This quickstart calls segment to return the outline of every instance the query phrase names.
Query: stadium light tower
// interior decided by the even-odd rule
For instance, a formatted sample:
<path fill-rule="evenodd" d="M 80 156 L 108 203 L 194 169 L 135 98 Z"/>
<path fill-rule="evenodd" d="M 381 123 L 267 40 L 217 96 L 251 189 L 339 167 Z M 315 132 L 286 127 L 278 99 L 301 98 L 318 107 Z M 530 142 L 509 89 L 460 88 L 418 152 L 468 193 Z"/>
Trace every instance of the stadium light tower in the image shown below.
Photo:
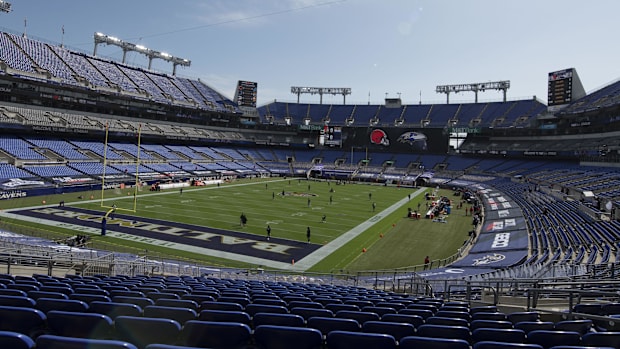
<path fill-rule="evenodd" d="M 318 93 L 320 97 L 320 104 L 322 104 L 323 98 L 323 94 L 339 95 L 343 95 L 343 104 L 346 104 L 346 95 L 351 95 L 351 88 L 338 88 L 316 87 L 297 87 L 295 86 L 291 87 L 291 93 L 298 95 L 297 96 L 297 103 L 300 103 L 300 94 L 309 94 L 313 95 Z"/>
<path fill-rule="evenodd" d="M 129 43 L 115 37 L 96 32 L 94 35 L 94 47 L 93 56 L 96 56 L 97 52 L 97 48 L 99 44 L 106 44 L 121 47 L 123 54 L 122 63 L 126 63 L 126 56 L 127 52 L 131 51 L 140 53 L 148 57 L 149 60 L 148 69 L 151 69 L 153 59 L 157 58 L 173 63 L 173 70 L 172 74 L 176 76 L 176 68 L 178 65 L 187 66 L 191 66 L 191 60 L 176 57 L 164 52 L 161 52 L 150 49 L 138 44 Z"/>
<path fill-rule="evenodd" d="M 8 2 L 3 0 L 0 0 L 0 12 L 9 13 L 11 10 L 11 3 Z"/>
<path fill-rule="evenodd" d="M 439 85 L 435 88 L 437 93 L 445 93 L 447 97 L 447 104 L 449 104 L 449 97 L 450 93 L 456 93 L 466 91 L 473 91 L 475 94 L 475 102 L 478 103 L 478 91 L 484 92 L 486 90 L 494 90 L 503 91 L 503 101 L 506 102 L 506 95 L 507 91 L 510 86 L 510 81 L 498 81 L 494 82 L 478 83 L 466 84 L 444 85 Z"/>

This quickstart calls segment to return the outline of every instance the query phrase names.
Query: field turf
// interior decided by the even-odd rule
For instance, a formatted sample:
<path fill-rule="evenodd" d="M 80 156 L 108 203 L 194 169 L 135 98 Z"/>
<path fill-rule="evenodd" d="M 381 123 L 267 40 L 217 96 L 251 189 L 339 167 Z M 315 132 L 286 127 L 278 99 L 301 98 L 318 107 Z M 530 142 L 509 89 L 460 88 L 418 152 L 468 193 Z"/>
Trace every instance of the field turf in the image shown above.
<path fill-rule="evenodd" d="M 435 223 L 428 219 L 413 220 L 405 217 L 408 208 L 425 210 L 426 204 L 422 192 L 415 189 L 369 184 L 339 184 L 334 181 L 312 181 L 293 179 L 271 178 L 240 180 L 218 186 L 197 187 L 150 192 L 145 188 L 138 192 L 136 200 L 136 212 L 132 212 L 134 202 L 133 189 L 107 189 L 102 202 L 100 191 L 7 200 L 0 202 L 0 208 L 5 209 L 46 204 L 55 206 L 62 200 L 68 206 L 100 211 L 102 215 L 114 204 L 120 214 L 253 234 L 257 240 L 266 240 L 266 226 L 270 225 L 272 239 L 306 242 L 306 229 L 311 228 L 311 244 L 326 246 L 345 233 L 365 223 L 365 229 L 333 252 L 310 266 L 308 271 L 325 272 L 348 272 L 402 268 L 422 264 L 425 255 L 434 260 L 446 258 L 454 254 L 467 238 L 467 233 L 471 228 L 471 219 L 461 210 L 454 209 L 445 223 Z M 165 248 L 155 248 L 139 242 L 116 241 L 112 238 L 93 235 L 93 242 L 106 242 L 114 245 L 157 251 L 162 257 L 194 259 L 206 263 L 239 267 L 257 267 L 249 263 Z M 244 227 L 240 223 L 240 214 L 247 216 L 247 223 Z M 71 235 L 70 231 L 58 229 L 57 234 Z M 451 191 L 442 191 L 438 194 L 452 196 Z M 21 227 L 35 224 L 28 222 L 19 222 Z M 402 202 L 401 206 L 394 208 L 396 202 Z M 393 212 L 385 211 L 392 206 Z M 54 227 L 45 227 L 53 231 Z"/>

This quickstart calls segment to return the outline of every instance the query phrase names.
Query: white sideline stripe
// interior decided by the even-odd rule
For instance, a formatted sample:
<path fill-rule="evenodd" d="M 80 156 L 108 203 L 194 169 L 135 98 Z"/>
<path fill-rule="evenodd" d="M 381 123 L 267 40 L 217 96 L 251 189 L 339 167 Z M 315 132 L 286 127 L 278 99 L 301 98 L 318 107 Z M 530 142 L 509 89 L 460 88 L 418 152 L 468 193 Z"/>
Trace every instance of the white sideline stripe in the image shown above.
<path fill-rule="evenodd" d="M 288 265 L 286 269 L 297 271 L 303 271 L 307 270 L 329 255 L 334 252 L 381 220 L 401 207 L 406 203 L 409 202 L 409 197 L 405 197 L 379 213 L 343 234 L 317 250 L 308 255 L 298 262 L 293 265 Z M 421 188 L 414 192 L 413 198 L 427 190 L 427 188 Z"/>

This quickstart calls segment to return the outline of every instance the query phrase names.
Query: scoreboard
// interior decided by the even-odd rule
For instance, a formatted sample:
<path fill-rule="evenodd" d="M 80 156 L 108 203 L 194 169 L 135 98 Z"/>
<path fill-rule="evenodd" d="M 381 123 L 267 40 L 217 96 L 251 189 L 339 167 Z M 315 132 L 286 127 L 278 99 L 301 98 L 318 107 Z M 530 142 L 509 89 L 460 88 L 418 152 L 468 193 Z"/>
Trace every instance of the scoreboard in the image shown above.
<path fill-rule="evenodd" d="M 238 81 L 237 87 L 234 98 L 236 103 L 240 106 L 250 107 L 255 108 L 257 101 L 257 82 L 243 81 Z"/>
<path fill-rule="evenodd" d="M 332 147 L 342 147 L 342 131 L 341 127 L 329 126 L 325 125 L 323 129 L 320 133 L 319 140 L 319 144 Z"/>
<path fill-rule="evenodd" d="M 573 99 L 573 77 L 574 69 L 570 68 L 554 72 L 548 73 L 548 106 L 553 106 L 569 104 Z"/>

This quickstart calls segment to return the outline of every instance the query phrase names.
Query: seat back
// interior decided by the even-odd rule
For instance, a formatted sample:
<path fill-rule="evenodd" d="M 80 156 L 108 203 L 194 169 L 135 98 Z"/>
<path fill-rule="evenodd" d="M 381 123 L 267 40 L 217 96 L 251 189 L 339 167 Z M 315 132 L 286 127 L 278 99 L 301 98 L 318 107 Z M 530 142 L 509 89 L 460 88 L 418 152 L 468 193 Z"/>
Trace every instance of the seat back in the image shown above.
<path fill-rule="evenodd" d="M 237 322 L 242 323 L 247 325 L 251 325 L 251 317 L 246 312 L 240 311 L 214 310 L 202 310 L 198 316 L 198 320 L 205 321 L 230 322 Z"/>
<path fill-rule="evenodd" d="M 37 300 L 35 307 L 36 308 L 46 313 L 52 310 L 70 311 L 77 312 L 86 312 L 89 307 L 85 302 L 78 300 L 63 299 L 47 298 L 41 298 Z"/>
<path fill-rule="evenodd" d="M 425 324 L 418 327 L 416 335 L 424 337 L 440 338 L 457 339 L 461 339 L 465 340 L 469 342 L 471 335 L 469 330 L 467 327 L 459 326 L 439 325 Z"/>
<path fill-rule="evenodd" d="M 553 330 L 554 326 L 554 322 L 545 321 L 547 322 L 535 321 L 522 321 L 524 322 L 519 322 L 514 325 L 514 328 L 521 329 L 527 334 L 532 331 L 537 330 Z"/>
<path fill-rule="evenodd" d="M 41 298 L 45 298 L 64 299 L 69 299 L 69 298 L 66 294 L 58 292 L 42 291 L 38 290 L 40 291 L 30 291 L 27 293 L 29 297 L 35 300 L 37 300 Z"/>
<path fill-rule="evenodd" d="M 86 348 L 91 349 L 139 349 L 134 345 L 127 342 L 116 340 L 90 339 L 85 338 L 67 337 L 52 335 L 43 335 L 36 338 L 36 349 L 82 349 Z"/>
<path fill-rule="evenodd" d="M 487 320 L 502 321 L 506 321 L 507 317 L 505 313 L 497 312 L 478 312 L 473 314 L 471 319 L 472 321 L 477 320 Z"/>
<path fill-rule="evenodd" d="M 248 304 L 245 308 L 245 312 L 246 312 L 251 316 L 255 316 L 253 315 L 260 312 L 265 313 L 277 313 L 284 314 L 289 313 L 288 309 L 286 307 L 282 306 L 271 305 L 259 304 Z"/>
<path fill-rule="evenodd" d="M 421 317 L 416 315 L 394 314 L 386 314 L 381 317 L 381 321 L 394 322 L 408 323 L 412 324 L 417 329 L 420 325 L 424 324 L 424 319 Z"/>
<path fill-rule="evenodd" d="M 51 334 L 62 336 L 99 339 L 111 339 L 113 334 L 113 322 L 108 316 L 101 314 L 81 312 L 74 312 L 66 311 L 52 310 L 47 313 L 47 321 Z"/>
<path fill-rule="evenodd" d="M 293 314 L 267 313 L 256 313 L 252 319 L 253 325 L 255 327 L 262 325 L 277 325 L 282 326 L 301 327 L 305 327 L 305 321 L 303 317 L 299 315 Z"/>
<path fill-rule="evenodd" d="M 410 315 L 414 315 L 422 317 L 425 320 L 430 317 L 434 316 L 434 314 L 432 311 L 423 309 L 419 309 L 405 308 L 407 309 L 402 309 L 397 313 L 399 314 Z"/>
<path fill-rule="evenodd" d="M 186 322 L 180 334 L 180 343 L 185 346 L 207 348 L 234 348 L 248 345 L 251 339 L 251 330 L 249 326 L 241 323 L 227 322 L 215 322 L 207 321 L 191 320 Z"/>
<path fill-rule="evenodd" d="M 153 300 L 149 298 L 145 297 L 120 296 L 113 296 L 112 299 L 113 302 L 124 303 L 128 303 L 137 305 L 143 309 L 144 311 L 145 307 L 150 306 L 155 304 Z"/>
<path fill-rule="evenodd" d="M 534 322 L 539 321 L 540 317 L 539 313 L 534 311 L 531 311 L 527 312 L 515 312 L 507 314 L 507 318 L 509 322 L 510 321 L 514 324 L 516 324 L 520 322 Z"/>
<path fill-rule="evenodd" d="M 199 305 L 197 302 L 190 300 L 186 299 L 184 300 L 178 299 L 160 298 L 155 301 L 155 305 L 160 306 L 174 307 L 181 308 L 187 308 L 195 310 L 193 311 L 198 311 L 199 309 Z"/>
<path fill-rule="evenodd" d="M 92 313 L 96 313 L 103 314 L 108 316 L 113 320 L 119 316 L 142 316 L 143 311 L 140 307 L 134 304 L 125 303 L 109 302 L 94 301 L 90 303 L 88 311 Z"/>
<path fill-rule="evenodd" d="M 581 337 L 578 332 L 570 331 L 544 330 L 535 330 L 527 333 L 527 342 L 533 344 L 537 344 L 541 345 L 545 349 L 550 348 L 554 346 L 567 345 L 581 345 Z"/>
<path fill-rule="evenodd" d="M 585 346 L 597 346 L 612 347 L 618 349 L 620 349 L 620 332 L 591 332 L 583 335 L 582 340 L 582 344 Z"/>
<path fill-rule="evenodd" d="M 146 317 L 159 318 L 163 318 L 172 319 L 180 323 L 181 325 L 188 321 L 197 319 L 197 313 L 192 309 L 188 308 L 184 308 L 161 306 L 152 305 L 146 306 L 143 310 L 143 316 Z"/>
<path fill-rule="evenodd" d="M 570 331 L 574 331 L 579 333 L 583 335 L 587 333 L 591 330 L 593 325 L 593 321 L 589 319 L 580 319 L 576 320 L 568 320 L 557 322 L 554 326 L 554 330 Z"/>
<path fill-rule="evenodd" d="M 118 339 L 132 343 L 139 348 L 144 348 L 149 344 L 157 343 L 166 344 L 172 344 L 176 343 L 178 337 L 182 326 L 175 320 L 159 318 L 138 317 L 124 316 L 118 316 L 115 321 L 116 332 Z"/>
<path fill-rule="evenodd" d="M 46 324 L 46 315 L 40 310 L 28 307 L 22 307 L 0 306 L 0 330 L 17 332 L 28 335 L 32 337 L 35 335 L 40 333 Z"/>
<path fill-rule="evenodd" d="M 326 342 L 329 349 L 351 349 L 355 348 L 374 349 L 397 349 L 397 344 L 395 338 L 392 336 L 387 334 L 369 333 L 358 332 L 338 331 L 332 331 L 327 334 Z"/>
<path fill-rule="evenodd" d="M 489 341 L 505 342 L 514 343 L 525 343 L 526 339 L 526 335 L 524 331 L 519 329 L 486 328 L 479 328 L 472 330 L 472 342 Z"/>
<path fill-rule="evenodd" d="M 306 320 L 312 317 L 334 317 L 334 313 L 331 310 L 327 309 L 310 308 L 300 307 L 296 307 L 289 310 L 293 314 L 299 315 L 305 319 Z"/>
<path fill-rule="evenodd" d="M 399 349 L 418 349 L 422 348 L 443 349 L 469 349 L 470 347 L 468 342 L 464 340 L 460 339 L 432 338 L 428 337 L 409 336 L 401 339 L 399 343 Z"/>
<path fill-rule="evenodd" d="M 7 331 L 0 331 L 0 348 L 15 349 L 33 349 L 35 346 L 35 342 L 28 336 L 24 334 L 15 332 Z"/>
<path fill-rule="evenodd" d="M 240 304 L 232 302 L 210 301 L 203 301 L 200 305 L 200 309 L 203 310 L 216 310 L 237 311 L 244 311 L 244 307 Z"/>
<path fill-rule="evenodd" d="M 509 329 L 513 328 L 513 326 L 512 322 L 503 320 L 473 320 L 470 324 L 470 328 L 472 331 L 479 328 L 490 328 Z"/>
<path fill-rule="evenodd" d="M 26 296 L 10 295 L 0 295 L 0 306 L 26 307 L 34 307 L 36 303 L 35 300 Z"/>
<path fill-rule="evenodd" d="M 296 349 L 318 349 L 321 347 L 323 339 L 321 332 L 319 330 L 312 328 L 282 326 L 266 325 L 257 326 L 254 332 L 254 337 L 256 344 L 265 349 L 295 348 Z"/>
<path fill-rule="evenodd" d="M 70 295 L 69 294 L 69 299 L 80 300 L 88 304 L 89 304 L 94 301 L 108 302 L 112 302 L 111 301 L 110 297 L 104 295 L 94 294 L 74 293 Z"/>
<path fill-rule="evenodd" d="M 470 326 L 468 321 L 464 319 L 445 317 L 435 316 L 433 316 L 426 319 L 425 324 L 441 325 L 454 326 L 462 326 L 466 327 Z"/>
<path fill-rule="evenodd" d="M 330 332 L 335 330 L 339 330 L 353 332 L 359 332 L 361 328 L 360 324 L 356 320 L 352 319 L 344 318 L 320 317 L 312 317 L 307 320 L 307 327 L 312 328 L 319 330 L 322 334 L 326 336 Z"/>
<path fill-rule="evenodd" d="M 375 313 L 371 312 L 355 311 L 341 310 L 336 313 L 334 317 L 340 318 L 344 318 L 355 319 L 358 323 L 362 324 L 367 321 L 379 321 L 380 319 L 379 315 Z"/>
<path fill-rule="evenodd" d="M 536 344 L 520 343 L 511 343 L 491 341 L 482 341 L 480 342 L 474 343 L 472 349 L 544 349 L 541 345 Z"/>
<path fill-rule="evenodd" d="M 406 323 L 393 322 L 381 321 L 366 321 L 362 326 L 362 331 L 368 333 L 373 333 L 386 334 L 390 335 L 394 337 L 396 341 L 400 341 L 403 337 L 415 335 L 415 328 L 412 324 Z"/>

